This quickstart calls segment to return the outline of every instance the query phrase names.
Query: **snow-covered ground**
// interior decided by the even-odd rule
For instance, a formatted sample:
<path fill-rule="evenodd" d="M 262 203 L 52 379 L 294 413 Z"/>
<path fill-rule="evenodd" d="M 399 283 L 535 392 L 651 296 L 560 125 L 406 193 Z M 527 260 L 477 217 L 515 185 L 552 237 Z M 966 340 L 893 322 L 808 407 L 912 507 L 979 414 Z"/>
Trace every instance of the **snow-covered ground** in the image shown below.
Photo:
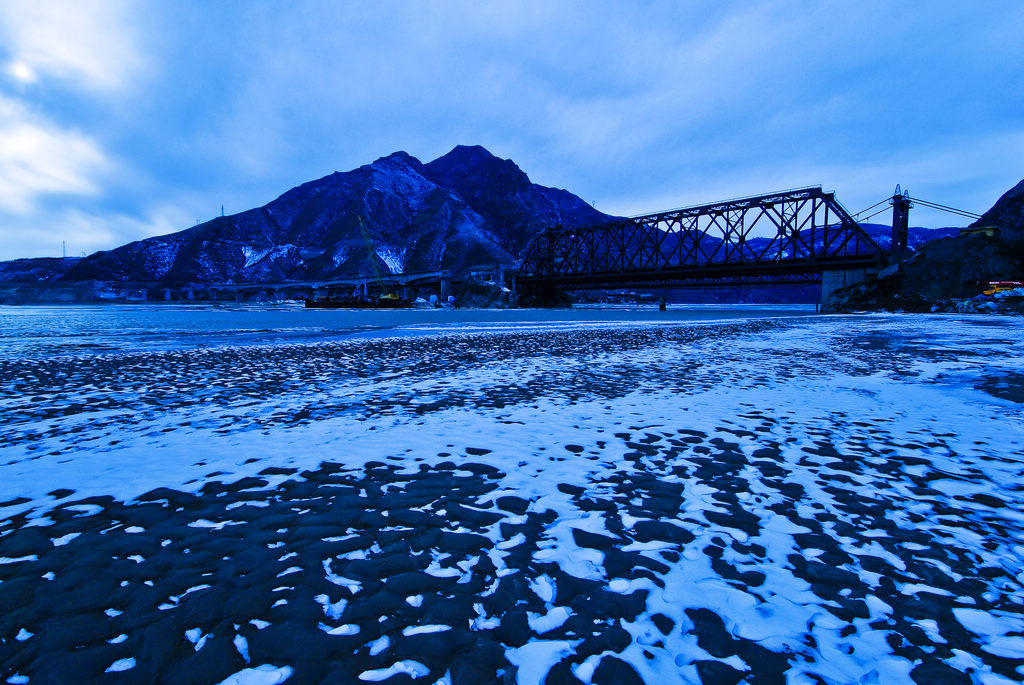
<path fill-rule="evenodd" d="M 321 682 L 483 683 L 776 682 L 1016 682 L 1024 678 L 1024 495 L 1024 321 L 993 317 L 875 315 L 661 325 L 510 327 L 499 332 L 450 332 L 347 340 L 0 359 L 0 678 L 15 684 L 76 676 L 78 681 Z"/>

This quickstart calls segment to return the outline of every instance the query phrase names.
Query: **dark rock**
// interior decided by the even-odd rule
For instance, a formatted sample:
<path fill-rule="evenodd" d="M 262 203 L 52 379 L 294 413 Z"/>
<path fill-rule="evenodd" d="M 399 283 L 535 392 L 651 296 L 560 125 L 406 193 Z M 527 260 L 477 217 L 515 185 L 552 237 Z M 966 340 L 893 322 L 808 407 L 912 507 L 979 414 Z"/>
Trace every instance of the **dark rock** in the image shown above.
<path fill-rule="evenodd" d="M 528 624 L 528 618 L 525 609 L 515 608 L 502 616 L 500 626 L 494 630 L 495 636 L 504 644 L 510 647 L 520 647 L 528 642 L 533 636 Z"/>
<path fill-rule="evenodd" d="M 47 528 L 37 527 L 27 527 L 14 530 L 0 539 L 0 557 L 17 558 L 34 555 L 40 555 L 45 553 L 53 547 Z"/>
<path fill-rule="evenodd" d="M 968 685 L 974 681 L 969 675 L 957 670 L 937 658 L 926 658 L 910 672 L 911 679 L 918 685 Z"/>
<path fill-rule="evenodd" d="M 609 655 L 603 658 L 594 672 L 591 682 L 595 685 L 643 685 L 643 681 L 631 665 L 616 657 Z"/>
<path fill-rule="evenodd" d="M 25 670 L 32 674 L 31 680 L 58 685 L 75 685 L 86 682 L 100 682 L 104 676 L 105 670 L 118 659 L 128 656 L 122 646 L 101 643 L 80 649 L 45 652 Z"/>
<path fill-rule="evenodd" d="M 695 663 L 701 682 L 705 685 L 734 685 L 742 681 L 745 677 L 746 673 L 737 670 L 727 664 L 715 661 L 700 660 Z"/>
<path fill-rule="evenodd" d="M 708 609 L 698 608 L 696 609 L 686 609 L 686 613 L 694 623 L 694 631 L 697 636 L 699 646 L 714 657 L 723 658 L 736 654 L 736 650 L 732 637 L 725 628 L 724 623 L 718 615 Z"/>
<path fill-rule="evenodd" d="M 168 682 L 199 685 L 212 682 L 221 682 L 230 675 L 247 667 L 233 644 L 233 634 L 220 633 L 210 636 L 200 650 L 172 664 L 163 675 Z"/>
<path fill-rule="evenodd" d="M 564 659 L 551 668 L 544 680 L 544 685 L 584 685 L 573 673 L 571 669 L 573 663 L 568 659 Z"/>
<path fill-rule="evenodd" d="M 650 617 L 656 626 L 664 635 L 667 635 L 671 632 L 675 625 L 675 621 L 661 613 L 655 613 Z"/>
<path fill-rule="evenodd" d="M 663 541 L 681 544 L 687 544 L 695 539 L 694 534 L 673 523 L 661 521 L 638 521 L 633 528 L 633 537 L 639 542 Z"/>
<path fill-rule="evenodd" d="M 612 548 L 620 541 L 614 538 L 584 530 L 573 528 L 572 533 L 576 545 L 580 547 L 589 548 L 600 550 L 606 550 Z"/>

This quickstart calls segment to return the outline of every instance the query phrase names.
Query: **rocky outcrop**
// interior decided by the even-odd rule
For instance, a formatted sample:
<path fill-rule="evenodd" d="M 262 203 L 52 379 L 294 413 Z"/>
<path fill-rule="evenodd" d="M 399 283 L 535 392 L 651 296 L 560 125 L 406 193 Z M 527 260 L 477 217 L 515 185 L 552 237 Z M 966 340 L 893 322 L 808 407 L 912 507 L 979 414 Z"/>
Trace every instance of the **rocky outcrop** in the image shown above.
<path fill-rule="evenodd" d="M 1003 239 L 1011 242 L 1018 243 L 1024 242 L 1024 179 L 1018 184 L 1001 196 L 992 208 L 985 212 L 979 220 L 972 224 L 971 228 L 990 226 L 999 227 Z"/>

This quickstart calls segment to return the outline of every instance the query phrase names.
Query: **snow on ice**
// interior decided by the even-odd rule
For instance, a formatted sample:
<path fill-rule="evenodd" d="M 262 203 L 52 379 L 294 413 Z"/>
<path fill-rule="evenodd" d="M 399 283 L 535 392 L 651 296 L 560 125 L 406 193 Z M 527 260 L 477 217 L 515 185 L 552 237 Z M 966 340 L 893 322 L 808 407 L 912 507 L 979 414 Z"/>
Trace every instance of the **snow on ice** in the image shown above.
<path fill-rule="evenodd" d="M 423 683 L 569 680 L 586 682 L 715 682 L 785 678 L 789 682 L 1014 682 L 1024 678 L 1024 552 L 1021 475 L 1024 470 L 1024 322 L 1000 318 L 875 315 L 646 326 L 531 326 L 283 345 L 237 346 L 0 359 L 0 400 L 8 418 L 0 428 L 0 592 L 5 655 L 0 673 L 10 683 L 65 674 L 75 644 L 93 654 L 82 676 L 101 682 L 106 672 L 182 674 L 206 656 L 211 683 L 268 683 L 321 681 L 332 667 L 371 683 L 402 675 Z M 87 634 L 57 633 L 46 617 L 54 604 L 93 626 Z M 172 638 L 165 655 L 143 636 L 178 625 Z"/>

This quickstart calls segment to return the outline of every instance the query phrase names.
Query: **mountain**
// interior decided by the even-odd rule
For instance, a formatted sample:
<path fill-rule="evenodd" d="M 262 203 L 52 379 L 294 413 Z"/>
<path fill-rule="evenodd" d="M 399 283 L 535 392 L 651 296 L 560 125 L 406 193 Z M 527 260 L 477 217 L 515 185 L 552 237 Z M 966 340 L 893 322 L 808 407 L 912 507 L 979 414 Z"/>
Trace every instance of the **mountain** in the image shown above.
<path fill-rule="evenodd" d="M 982 215 L 980 219 L 972 224 L 972 228 L 988 226 L 998 226 L 1005 239 L 1019 243 L 1024 241 L 1024 179 L 1018 184 L 1002 195 L 992 207 Z"/>
<path fill-rule="evenodd" d="M 476 211 L 502 227 L 497 237 L 503 248 L 515 256 L 524 249 L 540 228 L 554 225 L 581 226 L 609 221 L 613 218 L 598 211 L 568 191 L 533 184 L 524 172 L 510 160 L 498 159 L 481 146 L 458 146 L 449 153 L 425 165 L 429 177 L 438 185 L 452 189 Z"/>
<path fill-rule="evenodd" d="M 536 185 L 513 161 L 499 159 L 480 146 L 460 146 L 426 165 L 404 152 L 395 153 L 348 172 L 332 174 L 293 188 L 264 206 L 213 220 L 172 234 L 150 238 L 82 258 L 61 276 L 66 280 L 193 282 L 268 282 L 323 279 L 353 275 L 458 269 L 485 264 L 512 264 L 534 234 L 549 224 L 582 225 L 611 219 L 567 191 Z"/>
<path fill-rule="evenodd" d="M 956 227 L 926 228 L 919 227 L 908 227 L 907 245 L 910 250 L 917 250 L 929 241 L 958 235 L 962 228 Z M 882 247 L 887 249 L 891 246 L 892 230 L 891 225 L 868 223 L 862 223 L 861 225 L 872 239 Z"/>
<path fill-rule="evenodd" d="M 28 258 L 0 262 L 0 282 L 18 282 L 27 283 L 60 279 L 73 267 L 79 262 L 81 258 L 75 257 L 44 257 L 42 258 Z"/>

